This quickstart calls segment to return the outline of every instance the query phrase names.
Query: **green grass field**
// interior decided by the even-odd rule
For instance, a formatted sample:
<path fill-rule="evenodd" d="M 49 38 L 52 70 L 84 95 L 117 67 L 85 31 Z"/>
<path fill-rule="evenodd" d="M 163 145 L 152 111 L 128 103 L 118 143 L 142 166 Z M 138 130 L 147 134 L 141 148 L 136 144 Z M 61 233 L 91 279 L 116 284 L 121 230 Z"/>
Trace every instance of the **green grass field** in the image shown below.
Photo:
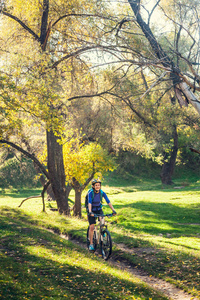
<path fill-rule="evenodd" d="M 0 207 L 1 211 L 0 224 L 1 231 L 0 260 L 1 271 L 0 276 L 1 283 L 0 292 L 0 299 L 118 299 L 167 299 L 133 276 L 127 270 L 123 271 L 102 260 L 101 257 L 95 255 L 67 240 L 63 235 L 70 235 L 84 242 L 88 225 L 84 208 L 83 219 L 61 216 L 49 209 L 49 205 L 56 207 L 54 202 L 46 203 L 46 213 L 42 213 L 42 199 L 28 199 L 19 209 L 18 206 L 24 198 L 33 195 L 38 195 L 40 190 L 23 191 L 5 191 L 0 194 Z M 113 181 L 103 186 L 103 190 L 107 193 L 117 212 L 117 216 L 107 220 L 114 243 L 113 255 L 117 260 L 125 259 L 135 267 L 143 269 L 151 276 L 161 278 L 172 283 L 200 299 L 200 183 L 196 182 L 185 185 L 181 182 L 170 188 L 163 188 L 159 181 L 140 181 L 134 184 L 120 185 Z M 124 245 L 133 252 L 128 254 L 119 247 Z M 104 211 L 109 213 L 109 208 L 105 206 Z M 59 234 L 54 234 L 46 229 L 50 229 Z M 69 198 L 73 200 L 73 192 Z"/>

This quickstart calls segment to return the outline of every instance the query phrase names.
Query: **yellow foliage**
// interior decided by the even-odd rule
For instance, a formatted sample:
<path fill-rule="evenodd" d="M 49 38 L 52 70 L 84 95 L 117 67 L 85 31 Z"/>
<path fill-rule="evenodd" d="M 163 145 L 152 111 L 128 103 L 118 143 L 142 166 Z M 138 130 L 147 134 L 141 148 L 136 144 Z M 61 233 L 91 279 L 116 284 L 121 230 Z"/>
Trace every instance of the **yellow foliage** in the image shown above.
<path fill-rule="evenodd" d="M 80 143 L 78 138 L 74 138 L 64 144 L 63 147 L 64 159 L 64 163 L 66 178 L 66 182 L 71 182 L 73 177 L 81 184 L 82 184 L 89 178 L 92 173 L 94 168 L 97 176 L 100 176 L 107 171 L 112 171 L 115 167 L 114 161 L 108 154 L 99 144 L 93 143 L 87 145 L 83 143 Z"/>

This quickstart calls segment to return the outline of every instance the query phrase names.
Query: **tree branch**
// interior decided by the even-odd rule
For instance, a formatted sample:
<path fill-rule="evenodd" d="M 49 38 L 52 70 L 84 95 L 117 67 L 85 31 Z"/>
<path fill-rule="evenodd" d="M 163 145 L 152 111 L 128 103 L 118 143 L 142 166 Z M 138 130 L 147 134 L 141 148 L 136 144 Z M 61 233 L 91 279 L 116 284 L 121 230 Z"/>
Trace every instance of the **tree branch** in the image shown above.
<path fill-rule="evenodd" d="M 73 16 L 76 17 L 94 17 L 108 20 L 112 19 L 110 17 L 106 17 L 101 15 L 95 14 L 80 14 L 72 13 L 70 14 L 66 14 L 58 18 L 52 25 L 53 28 L 60 20 L 61 20 L 65 18 Z"/>
<path fill-rule="evenodd" d="M 38 160 L 35 156 L 34 154 L 31 154 L 25 150 L 13 143 L 6 140 L 2 140 L 4 139 L 0 140 L 0 143 L 9 145 L 10 146 L 24 154 L 25 156 L 29 158 L 33 161 L 34 161 L 35 164 L 39 166 L 40 169 L 47 178 L 49 179 L 49 175 L 47 171 L 46 170 L 46 169 Z"/>
<path fill-rule="evenodd" d="M 0 13 L 1 13 L 16 21 L 17 22 L 27 31 L 39 42 L 40 40 L 39 36 L 31 29 L 23 22 L 17 17 L 1 9 L 0 8 Z"/>
<path fill-rule="evenodd" d="M 159 4 L 159 2 L 162 0 L 157 0 L 156 4 L 155 4 L 150 13 L 148 19 L 148 25 L 150 25 L 150 19 L 155 9 Z"/>
<path fill-rule="evenodd" d="M 30 199 L 43 197 L 40 195 L 42 194 L 36 196 L 32 196 L 28 197 L 21 201 L 20 205 L 17 207 L 21 207 L 24 202 Z"/>
<path fill-rule="evenodd" d="M 190 48 L 190 49 L 188 56 L 188 60 L 190 57 L 192 49 L 196 43 L 195 39 L 193 37 L 187 29 L 181 24 L 180 24 L 172 19 L 172 18 L 168 16 L 162 7 L 160 6 L 161 9 L 166 17 L 176 25 L 179 25 L 177 26 L 181 27 L 181 29 L 185 30 L 185 33 L 186 31 L 188 35 L 192 40 L 193 42 Z"/>
<path fill-rule="evenodd" d="M 90 176 L 83 185 L 84 189 L 86 187 L 93 178 L 95 173 L 95 164 L 93 161 L 93 171 L 91 175 Z"/>
<path fill-rule="evenodd" d="M 179 30 L 177 34 L 176 45 L 176 51 L 178 54 L 179 50 L 178 52 L 179 46 L 180 35 L 181 33 L 182 27 L 180 24 Z M 179 67 L 179 56 L 177 56 L 177 64 Z"/>
<path fill-rule="evenodd" d="M 45 212 L 45 207 L 44 194 L 50 184 L 50 181 L 47 181 L 44 186 L 42 191 L 40 195 L 35 196 L 31 196 L 26 198 L 23 200 L 22 201 L 18 207 L 21 207 L 24 202 L 30 199 L 37 198 L 38 198 L 42 197 L 43 209 L 42 211 Z"/>
<path fill-rule="evenodd" d="M 144 98 L 144 97 L 153 87 L 157 85 L 158 81 L 159 83 L 160 81 L 164 76 L 165 78 L 166 72 L 165 72 L 162 74 L 161 75 L 149 88 L 145 91 L 146 92 L 142 94 L 139 98 L 140 99 Z"/>
<path fill-rule="evenodd" d="M 92 50 L 99 48 L 101 48 L 101 46 L 97 45 L 98 46 L 94 45 L 93 46 L 89 46 L 79 49 L 78 50 L 66 55 L 59 60 L 55 62 L 52 66 L 52 68 L 54 68 L 58 66 L 58 64 L 59 64 L 63 61 L 69 58 L 74 57 L 87 51 Z"/>
<path fill-rule="evenodd" d="M 200 152 L 197 150 L 192 148 L 188 148 L 192 151 L 190 152 L 194 152 L 200 154 Z"/>
<path fill-rule="evenodd" d="M 141 16 L 140 11 L 140 1 L 138 0 L 132 1 L 134 0 L 128 0 L 129 3 L 134 13 L 138 24 L 143 32 L 145 36 L 149 42 L 157 57 L 160 59 L 163 66 L 169 68 L 169 67 L 173 68 L 175 67 L 174 64 L 168 56 L 164 51 L 161 46 L 157 41 L 154 36 L 148 24 L 145 23 Z"/>

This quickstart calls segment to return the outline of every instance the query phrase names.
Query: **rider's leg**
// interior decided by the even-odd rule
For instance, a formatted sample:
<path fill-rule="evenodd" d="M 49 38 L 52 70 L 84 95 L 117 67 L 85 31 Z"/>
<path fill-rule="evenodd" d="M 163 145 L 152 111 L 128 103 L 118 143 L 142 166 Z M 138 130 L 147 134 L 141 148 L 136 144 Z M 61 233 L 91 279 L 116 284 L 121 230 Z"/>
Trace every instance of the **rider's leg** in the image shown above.
<path fill-rule="evenodd" d="M 100 223 L 102 225 L 106 224 L 105 223 L 105 218 L 103 217 L 99 217 Z"/>
<path fill-rule="evenodd" d="M 94 226 L 96 225 L 92 224 L 91 223 L 89 231 L 89 235 L 90 245 L 93 244 L 93 240 Z"/>

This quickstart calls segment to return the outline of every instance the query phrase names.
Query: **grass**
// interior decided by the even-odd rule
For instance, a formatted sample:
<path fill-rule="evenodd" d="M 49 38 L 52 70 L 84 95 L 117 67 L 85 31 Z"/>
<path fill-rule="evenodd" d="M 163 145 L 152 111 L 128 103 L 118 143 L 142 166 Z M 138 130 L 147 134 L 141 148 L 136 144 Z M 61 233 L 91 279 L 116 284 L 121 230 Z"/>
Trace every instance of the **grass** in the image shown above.
<path fill-rule="evenodd" d="M 41 199 L 34 199 L 26 201 L 19 210 L 17 207 L 23 199 L 33 194 L 38 195 L 40 191 L 30 191 L 6 191 L 0 195 L 1 221 L 1 249 L 0 264 L 2 269 L 1 274 L 1 299 L 66 299 L 134 299 L 166 299 L 135 278 L 130 273 L 112 267 L 108 262 L 103 262 L 101 258 L 91 254 L 67 240 L 45 230 L 50 229 L 61 234 L 74 236 L 85 242 L 85 238 L 87 226 L 86 215 L 83 211 L 83 219 L 67 218 L 49 210 L 47 202 L 47 214 L 41 213 L 42 205 Z M 172 283 L 200 299 L 200 291 L 199 287 L 200 277 L 200 185 L 198 181 L 183 185 L 181 181 L 171 188 L 163 188 L 158 180 L 146 181 L 141 180 L 124 186 L 110 183 L 103 188 L 108 195 L 117 211 L 117 216 L 108 221 L 114 244 L 113 257 L 126 259 L 131 264 L 146 271 L 151 276 L 156 276 Z M 119 244 L 124 244 L 132 251 L 131 255 L 120 249 Z M 105 207 L 104 212 L 109 211 L 109 208 Z M 73 192 L 69 197 L 73 199 Z"/>
<path fill-rule="evenodd" d="M 151 289 L 140 280 L 130 275 L 127 271 L 123 271 L 111 266 L 100 258 L 77 246 L 68 240 L 45 230 L 39 225 L 50 225 L 55 229 L 61 222 L 63 227 L 62 232 L 67 226 L 72 227 L 74 219 L 67 220 L 61 216 L 45 215 L 35 211 L 27 214 L 23 211 L 12 208 L 2 208 L 1 213 L 1 252 L 0 259 L 1 271 L 0 276 L 1 286 L 0 295 L 1 299 L 153 299 L 167 299 L 160 294 Z"/>

